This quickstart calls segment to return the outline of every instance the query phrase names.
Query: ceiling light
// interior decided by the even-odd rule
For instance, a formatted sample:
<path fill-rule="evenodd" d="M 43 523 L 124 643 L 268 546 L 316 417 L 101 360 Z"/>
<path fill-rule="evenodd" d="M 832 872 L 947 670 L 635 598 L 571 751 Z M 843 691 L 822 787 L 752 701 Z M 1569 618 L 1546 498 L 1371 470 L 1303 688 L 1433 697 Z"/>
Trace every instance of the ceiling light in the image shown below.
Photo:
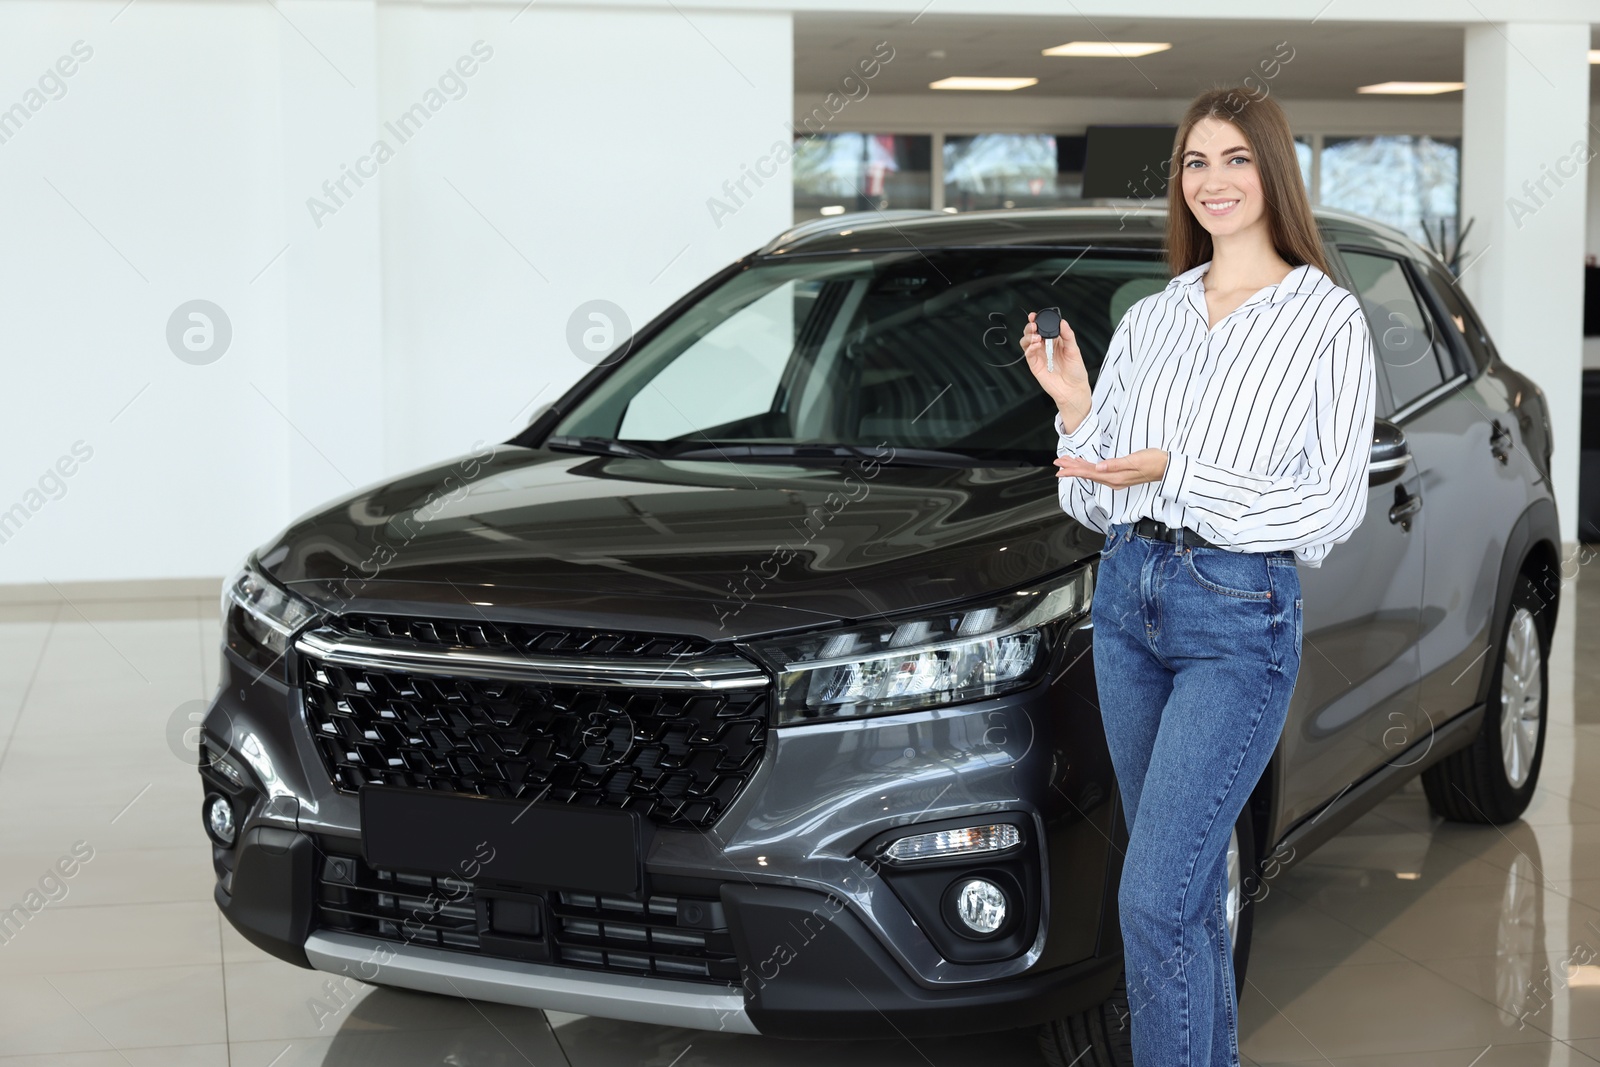
<path fill-rule="evenodd" d="M 1589 56 L 1589 62 L 1591 65 L 1600 64 L 1600 49 L 1591 49 L 1588 54 Z"/>
<path fill-rule="evenodd" d="M 952 76 L 930 83 L 929 88 L 936 90 L 984 90 L 1007 91 L 1023 88 L 1037 84 L 1038 79 L 1031 77 L 988 77 Z"/>
<path fill-rule="evenodd" d="M 846 210 L 843 205 L 830 205 L 819 208 L 821 216 L 835 216 L 844 214 Z"/>
<path fill-rule="evenodd" d="M 1415 82 L 1391 81 L 1358 87 L 1357 92 L 1364 94 L 1421 95 L 1432 95 L 1462 90 L 1465 84 L 1461 82 Z"/>
<path fill-rule="evenodd" d="M 1048 56 L 1134 58 L 1171 49 L 1172 45 L 1166 42 L 1117 42 L 1103 41 L 1073 41 L 1044 50 L 1042 54 Z"/>

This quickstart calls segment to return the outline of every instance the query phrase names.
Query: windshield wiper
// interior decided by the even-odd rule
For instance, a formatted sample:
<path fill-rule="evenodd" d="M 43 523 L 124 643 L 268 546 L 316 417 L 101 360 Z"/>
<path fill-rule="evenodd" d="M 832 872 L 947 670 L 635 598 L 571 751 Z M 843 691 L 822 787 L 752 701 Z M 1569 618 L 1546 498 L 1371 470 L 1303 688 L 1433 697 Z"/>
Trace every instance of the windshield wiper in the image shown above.
<path fill-rule="evenodd" d="M 887 465 L 968 468 L 978 466 L 1032 466 L 1040 465 L 1026 459 L 1008 458 L 986 458 L 956 451 L 893 446 L 889 447 L 818 443 L 791 444 L 720 442 L 711 445 L 673 452 L 668 459 L 740 459 L 797 460 L 813 459 L 873 462 Z"/>
<path fill-rule="evenodd" d="M 636 458 L 658 459 L 662 457 L 658 454 L 638 446 L 611 439 L 590 436 L 576 437 L 565 435 L 550 435 L 544 442 L 545 447 L 555 450 Z"/>

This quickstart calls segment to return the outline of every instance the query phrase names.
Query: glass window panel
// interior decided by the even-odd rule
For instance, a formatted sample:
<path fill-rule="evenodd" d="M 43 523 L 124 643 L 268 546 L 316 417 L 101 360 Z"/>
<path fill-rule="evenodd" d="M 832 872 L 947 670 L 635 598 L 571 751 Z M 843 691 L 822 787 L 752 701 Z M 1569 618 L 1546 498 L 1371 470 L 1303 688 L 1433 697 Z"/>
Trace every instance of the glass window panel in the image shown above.
<path fill-rule="evenodd" d="M 1460 139 L 1402 135 L 1352 138 L 1326 137 L 1322 151 L 1320 181 L 1320 204 L 1356 213 L 1398 228 L 1423 245 L 1436 240 L 1442 223 L 1446 242 L 1453 244 L 1458 227 Z"/>
<path fill-rule="evenodd" d="M 943 153 L 946 207 L 962 211 L 999 208 L 1027 208 L 1046 207 L 1081 202 L 1082 187 L 1083 136 L 991 133 L 978 135 L 945 137 Z"/>
<path fill-rule="evenodd" d="M 1477 368 L 1486 368 L 1494 355 L 1494 346 L 1467 298 L 1460 288 L 1458 281 L 1447 272 L 1430 264 L 1425 268 L 1425 274 L 1433 289 L 1446 309 L 1448 328 L 1455 331 L 1465 343 Z"/>
<path fill-rule="evenodd" d="M 795 223 L 830 215 L 850 211 L 931 208 L 931 136 L 842 132 L 796 137 L 793 165 L 793 203 Z"/>
<path fill-rule="evenodd" d="M 1313 150 L 1308 139 L 1296 136 L 1294 144 L 1297 160 L 1304 186 L 1309 193 L 1311 186 L 1311 177 Z"/>
<path fill-rule="evenodd" d="M 1445 381 L 1451 360 L 1444 342 L 1435 331 L 1432 319 L 1423 309 L 1399 260 L 1383 255 L 1344 250 L 1342 254 L 1357 293 L 1367 313 L 1375 354 L 1388 381 L 1396 410 Z"/>

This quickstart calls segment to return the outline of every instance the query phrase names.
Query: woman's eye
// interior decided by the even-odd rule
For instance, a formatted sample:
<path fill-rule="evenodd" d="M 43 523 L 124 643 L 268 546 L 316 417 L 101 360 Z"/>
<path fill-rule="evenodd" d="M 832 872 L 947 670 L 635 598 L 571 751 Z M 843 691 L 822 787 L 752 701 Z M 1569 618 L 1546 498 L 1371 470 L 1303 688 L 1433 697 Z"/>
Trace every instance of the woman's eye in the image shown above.
<path fill-rule="evenodd" d="M 1248 163 L 1249 161 L 1248 157 L 1240 156 L 1236 156 L 1231 159 L 1230 162 L 1241 162 Z"/>

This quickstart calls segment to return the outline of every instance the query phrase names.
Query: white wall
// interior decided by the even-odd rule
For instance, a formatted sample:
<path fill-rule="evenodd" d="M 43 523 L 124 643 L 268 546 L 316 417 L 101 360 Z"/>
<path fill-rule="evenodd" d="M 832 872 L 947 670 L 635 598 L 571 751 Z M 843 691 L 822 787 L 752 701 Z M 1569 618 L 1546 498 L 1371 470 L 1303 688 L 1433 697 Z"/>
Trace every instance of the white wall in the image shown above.
<path fill-rule="evenodd" d="M 0 549 L 0 580 L 35 582 L 118 576 L 215 574 L 286 517 L 288 429 L 251 384 L 282 403 L 284 320 L 277 280 L 250 281 L 283 242 L 280 70 L 276 17 L 269 6 L 140 3 L 120 15 L 107 4 L 22 1 L 0 5 L 0 109 L 11 108 L 77 41 L 89 58 L 0 145 L 0 201 L 6 215 L 0 247 L 0 352 L 6 403 L 0 418 L 0 510 L 24 507 Z M 228 309 L 235 335 L 226 357 L 206 367 L 181 363 L 165 344 L 167 319 L 180 302 L 206 298 Z M 47 472 L 79 442 L 92 456 L 58 484 Z"/>
<path fill-rule="evenodd" d="M 0 533 L 0 583 L 220 575 L 299 512 L 357 485 L 509 436 L 525 422 L 534 396 L 551 399 L 589 368 L 566 344 L 567 318 L 585 300 L 612 300 L 639 326 L 695 283 L 788 225 L 792 198 L 786 169 L 718 227 L 705 201 L 790 131 L 793 38 L 788 14 L 555 7 L 377 4 L 370 0 L 278 0 L 277 4 L 188 0 L 6 0 L 0 11 L 0 107 L 8 108 L 79 39 L 93 54 L 0 147 L 0 332 L 7 403 L 0 418 L 0 512 L 21 505 Z M 230 349 L 206 366 L 183 362 L 167 348 L 166 321 L 179 304 L 200 297 L 221 306 L 234 328 Z M 478 40 L 492 51 L 405 143 L 382 127 L 418 103 Z M 395 155 L 335 204 L 320 187 L 358 164 L 381 136 Z M 308 197 L 337 209 L 314 220 Z"/>

